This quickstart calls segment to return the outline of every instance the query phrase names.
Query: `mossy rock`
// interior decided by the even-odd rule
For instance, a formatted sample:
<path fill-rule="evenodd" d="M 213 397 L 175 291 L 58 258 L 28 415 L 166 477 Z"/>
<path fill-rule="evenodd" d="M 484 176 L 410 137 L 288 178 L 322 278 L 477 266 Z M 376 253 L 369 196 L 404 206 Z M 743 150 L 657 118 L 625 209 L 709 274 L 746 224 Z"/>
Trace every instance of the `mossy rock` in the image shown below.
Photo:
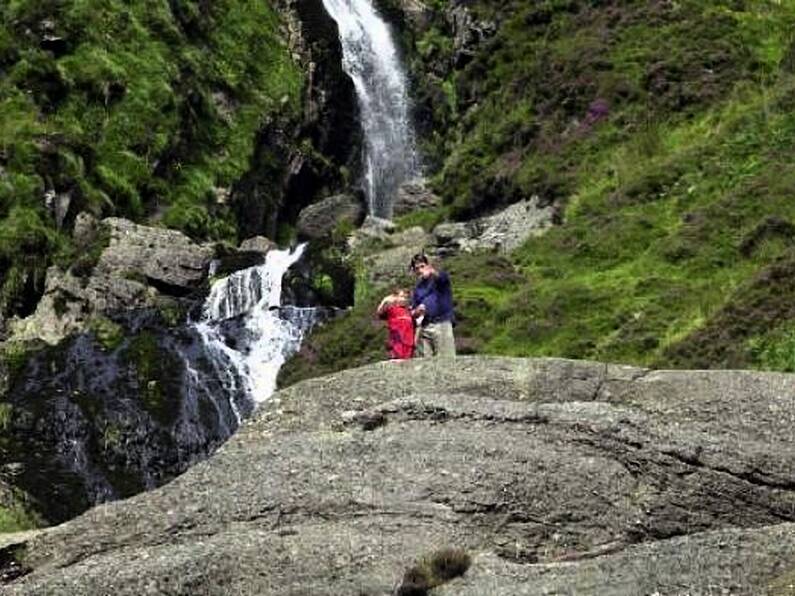
<path fill-rule="evenodd" d="M 124 350 L 123 357 L 134 369 L 138 381 L 141 401 L 146 410 L 160 425 L 169 426 L 178 418 L 181 405 L 181 376 L 183 372 L 183 365 L 177 356 L 162 345 L 156 334 L 150 331 L 143 331 L 131 339 Z"/>

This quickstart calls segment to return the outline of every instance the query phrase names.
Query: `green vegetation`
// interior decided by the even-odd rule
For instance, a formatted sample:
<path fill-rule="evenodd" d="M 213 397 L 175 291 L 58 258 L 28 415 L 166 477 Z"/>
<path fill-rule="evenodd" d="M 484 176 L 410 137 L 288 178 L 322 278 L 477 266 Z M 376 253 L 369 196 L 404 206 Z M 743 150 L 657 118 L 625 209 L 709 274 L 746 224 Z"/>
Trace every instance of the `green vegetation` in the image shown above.
<path fill-rule="evenodd" d="M 20 342 L 5 342 L 0 345 L 0 375 L 3 374 L 7 375 L 6 381 L 7 387 L 11 387 L 19 376 L 23 373 L 28 361 L 30 354 L 31 348 L 24 343 Z"/>
<path fill-rule="evenodd" d="M 125 357 L 135 369 L 139 384 L 141 398 L 145 408 L 161 425 L 168 426 L 177 418 L 180 402 L 180 385 L 181 363 L 177 361 L 175 356 L 159 346 L 158 339 L 152 332 L 143 331 L 132 339 L 126 349 Z"/>
<path fill-rule="evenodd" d="M 70 218 L 80 210 L 165 223 L 197 237 L 235 239 L 238 227 L 230 205 L 217 199 L 216 188 L 229 188 L 248 171 L 258 132 L 275 118 L 294 118 L 299 112 L 303 78 L 279 36 L 277 14 L 269 4 L 247 0 L 224 0 L 207 4 L 192 0 L 57 0 L 13 0 L 0 5 L 0 111 L 0 257 L 0 312 L 23 315 L 43 289 L 44 271 L 57 255 L 73 260 L 67 234 L 59 232 L 44 200 L 45 191 L 71 196 Z"/>
<path fill-rule="evenodd" d="M 396 218 L 394 222 L 398 231 L 401 231 L 416 226 L 422 227 L 425 230 L 430 232 L 435 226 L 445 220 L 449 215 L 450 208 L 444 206 L 434 209 L 418 210 Z"/>
<path fill-rule="evenodd" d="M 14 532 L 32 529 L 40 525 L 41 521 L 18 506 L 8 507 L 0 506 L 0 533 Z"/>
<path fill-rule="evenodd" d="M 122 326 L 104 317 L 96 317 L 90 323 L 89 327 L 93 333 L 96 339 L 104 350 L 111 351 L 120 346 L 124 339 L 124 330 Z"/>
<path fill-rule="evenodd" d="M 451 45 L 434 42 L 442 26 L 415 35 L 409 50 L 420 94 L 433 125 L 424 145 L 438 171 L 433 182 L 452 218 L 465 219 L 535 195 L 560 207 L 562 223 L 505 257 L 460 255 L 441 263 L 453 276 L 459 322 L 456 331 L 460 352 L 593 359 L 659 367 L 795 369 L 795 281 L 795 169 L 791 158 L 795 147 L 795 1 L 712 1 L 594 3 L 572 0 L 549 0 L 541 2 L 473 3 L 474 16 L 500 24 L 465 65 L 451 68 Z M 353 310 L 350 319 L 318 331 L 308 344 L 317 356 L 328 351 L 328 343 L 359 329 L 370 312 Z M 437 221 L 438 212 L 412 213 L 402 225 Z M 377 352 L 375 344 L 343 358 L 346 364 Z M 319 372 L 304 363 L 306 376 Z"/>

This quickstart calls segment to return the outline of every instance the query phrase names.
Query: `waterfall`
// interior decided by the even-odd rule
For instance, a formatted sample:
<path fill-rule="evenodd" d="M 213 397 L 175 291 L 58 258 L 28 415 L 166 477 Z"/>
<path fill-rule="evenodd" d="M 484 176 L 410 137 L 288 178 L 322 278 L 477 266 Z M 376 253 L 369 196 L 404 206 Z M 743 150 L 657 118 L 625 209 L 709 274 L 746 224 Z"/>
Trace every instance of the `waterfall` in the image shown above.
<path fill-rule="evenodd" d="M 407 92 L 407 78 L 389 27 L 376 13 L 369 0 L 322 0 L 327 12 L 338 24 L 343 53 L 343 68 L 353 81 L 358 97 L 364 134 L 363 160 L 365 189 L 370 215 L 391 219 L 393 201 L 398 188 L 402 183 L 418 175 L 420 167 L 409 116 L 410 108 Z"/>
<path fill-rule="evenodd" d="M 216 396 L 211 396 L 218 412 L 227 418 L 227 423 L 232 431 L 257 404 L 267 399 L 275 391 L 277 374 L 284 361 L 297 350 L 304 335 L 313 326 L 315 308 L 281 307 L 282 277 L 289 267 L 299 259 L 304 249 L 303 244 L 293 251 L 272 250 L 267 254 L 265 263 L 236 272 L 214 283 L 205 302 L 200 319 L 192 324 L 201 339 L 202 350 L 188 359 L 187 368 L 189 383 L 196 391 L 205 391 L 206 380 L 200 372 L 209 366 L 226 399 L 220 404 Z M 226 403 L 231 411 L 231 418 Z"/>

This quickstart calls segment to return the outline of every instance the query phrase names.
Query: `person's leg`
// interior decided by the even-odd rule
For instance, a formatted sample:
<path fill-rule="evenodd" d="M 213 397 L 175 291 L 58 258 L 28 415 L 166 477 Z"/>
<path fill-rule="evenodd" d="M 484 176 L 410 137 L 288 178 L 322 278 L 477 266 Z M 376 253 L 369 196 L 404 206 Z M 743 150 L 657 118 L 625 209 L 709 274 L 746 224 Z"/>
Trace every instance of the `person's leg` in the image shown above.
<path fill-rule="evenodd" d="M 430 325 L 425 327 L 420 327 L 417 332 L 417 339 L 415 349 L 415 356 L 420 358 L 434 356 L 434 349 L 433 335 L 429 329 Z"/>
<path fill-rule="evenodd" d="M 435 336 L 435 348 L 436 346 L 435 354 L 444 357 L 455 357 L 456 354 L 453 330 L 451 322 L 444 322 L 436 325 Z"/>

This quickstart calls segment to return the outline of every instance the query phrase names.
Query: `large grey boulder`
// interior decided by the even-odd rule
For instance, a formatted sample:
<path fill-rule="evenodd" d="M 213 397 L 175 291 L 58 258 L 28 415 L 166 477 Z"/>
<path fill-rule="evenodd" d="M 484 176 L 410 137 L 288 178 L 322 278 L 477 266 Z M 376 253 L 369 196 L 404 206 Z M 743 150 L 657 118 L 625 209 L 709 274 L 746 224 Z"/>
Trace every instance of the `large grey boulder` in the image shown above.
<path fill-rule="evenodd" d="M 13 338 L 19 340 L 39 339 L 54 345 L 69 335 L 82 331 L 93 318 L 132 309 L 154 306 L 158 294 L 156 290 L 137 280 L 103 274 L 91 276 L 87 281 L 53 266 L 48 268 L 44 292 L 33 314 L 23 319 L 12 319 L 9 324 Z"/>
<path fill-rule="evenodd" d="M 189 292 L 199 286 L 206 278 L 209 264 L 215 252 L 211 246 L 197 244 L 179 231 L 138 225 L 128 220 L 119 218 L 108 218 L 102 221 L 110 232 L 110 244 L 103 252 L 97 266 L 98 273 L 124 277 L 141 278 L 146 281 L 179 293 Z"/>
<path fill-rule="evenodd" d="M 109 245 L 103 249 L 96 265 L 87 276 L 75 275 L 73 270 L 64 271 L 55 266 L 48 268 L 44 292 L 33 314 L 23 319 L 13 319 L 7 323 L 13 339 L 22 340 L 41 339 L 53 345 L 69 335 L 82 331 L 95 317 L 112 316 L 122 312 L 170 304 L 195 290 L 206 281 L 210 263 L 216 251 L 211 245 L 198 245 L 179 231 L 144 226 L 119 218 L 108 218 L 99 223 L 87 214 L 79 214 L 75 230 L 75 243 L 84 251 L 92 250 L 91 245 L 103 234 L 109 235 Z"/>
<path fill-rule="evenodd" d="M 558 594 L 596 595 L 773 594 L 795 567 L 795 387 L 792 375 L 723 371 L 661 371 L 567 360 L 464 357 L 382 363 L 300 383 L 276 394 L 217 454 L 160 489 L 96 508 L 70 522 L 26 538 L 4 550 L 4 565 L 31 572 L 4 587 L 9 594 L 289 594 L 376 596 L 394 594 L 405 569 L 421 556 L 448 545 L 464 549 L 473 557 L 468 572 L 432 592 L 448 596 Z"/>
<path fill-rule="evenodd" d="M 268 238 L 261 236 L 253 236 L 255 237 L 248 238 L 242 241 L 238 249 L 243 252 L 248 252 L 259 253 L 264 257 L 269 252 L 274 249 L 279 248 L 277 244 Z"/>
<path fill-rule="evenodd" d="M 418 226 L 384 236 L 381 240 L 381 249 L 364 256 L 363 261 L 368 281 L 373 285 L 379 287 L 387 286 L 396 284 L 413 285 L 413 278 L 408 269 L 412 256 L 418 253 L 424 252 L 432 240 L 431 236 L 420 227 Z"/>
<path fill-rule="evenodd" d="M 362 223 L 365 216 L 364 205 L 355 196 L 348 194 L 341 194 L 332 196 L 310 205 L 300 211 L 296 226 L 300 236 L 310 239 L 318 239 L 329 236 L 338 225 L 345 224 L 355 227 Z"/>

